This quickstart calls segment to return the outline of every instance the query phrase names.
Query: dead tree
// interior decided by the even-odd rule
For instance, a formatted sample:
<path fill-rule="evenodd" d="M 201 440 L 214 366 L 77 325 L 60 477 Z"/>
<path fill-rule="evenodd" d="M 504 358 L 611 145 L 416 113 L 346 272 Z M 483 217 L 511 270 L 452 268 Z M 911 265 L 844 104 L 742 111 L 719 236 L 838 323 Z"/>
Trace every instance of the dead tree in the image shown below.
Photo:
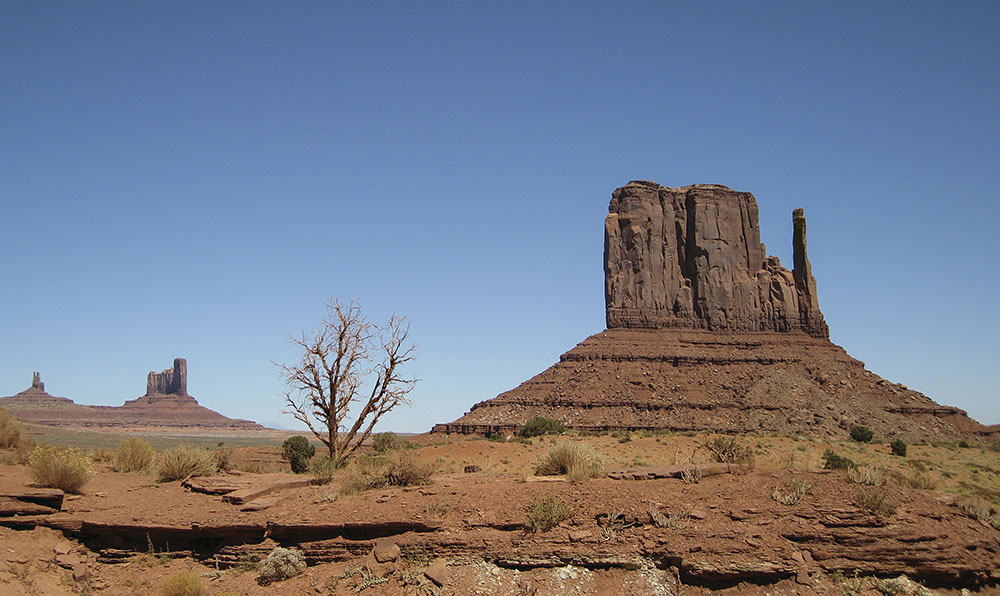
<path fill-rule="evenodd" d="M 304 352 L 299 363 L 292 366 L 278 364 L 282 371 L 282 377 L 289 389 L 285 394 L 286 412 L 305 424 L 328 449 L 329 457 L 339 468 L 369 435 L 380 418 L 398 405 L 409 403 L 406 396 L 415 386 L 418 379 L 403 377 L 399 368 L 415 358 L 415 345 L 408 344 L 409 326 L 404 317 L 393 316 L 381 327 L 370 322 L 356 299 L 346 306 L 337 298 L 326 302 L 327 313 L 318 329 L 310 335 L 292 336 L 290 341 Z"/>

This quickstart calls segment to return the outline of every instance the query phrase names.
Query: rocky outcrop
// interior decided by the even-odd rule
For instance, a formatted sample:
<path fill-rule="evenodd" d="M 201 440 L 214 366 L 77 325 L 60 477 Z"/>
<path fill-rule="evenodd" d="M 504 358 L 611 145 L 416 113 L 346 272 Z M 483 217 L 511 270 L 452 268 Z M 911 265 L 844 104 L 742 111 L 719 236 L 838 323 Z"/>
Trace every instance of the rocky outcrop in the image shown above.
<path fill-rule="evenodd" d="M 51 425 L 108 429 L 143 427 L 198 428 L 259 430 L 264 428 L 250 420 L 232 419 L 200 405 L 195 398 L 187 393 L 187 364 L 184 358 L 176 358 L 172 368 L 159 373 L 150 372 L 147 377 L 147 393 L 118 407 L 80 405 L 67 398 L 53 396 L 45 392 L 39 373 L 34 373 L 31 387 L 13 396 L 0 398 L 0 407 L 8 409 L 17 417 L 23 420 Z"/>
<path fill-rule="evenodd" d="M 147 376 L 147 387 L 146 396 L 161 395 L 170 395 L 187 396 L 187 364 L 185 359 L 181 358 L 176 358 L 173 363 L 173 368 L 165 370 L 159 373 L 150 370 Z"/>
<path fill-rule="evenodd" d="M 930 440 L 989 432 L 959 409 L 938 405 L 926 396 L 876 376 L 829 339 L 829 329 L 818 306 L 817 285 L 807 253 L 806 222 L 802 209 L 793 211 L 793 271 L 783 267 L 777 257 L 766 256 L 760 237 L 757 202 L 752 194 L 717 185 L 696 185 L 670 189 L 651 182 L 632 182 L 613 192 L 603 233 L 607 330 L 583 341 L 547 370 L 493 399 L 476 404 L 466 415 L 451 423 L 434 425 L 433 433 L 510 433 L 535 415 L 556 419 L 571 428 L 595 431 L 632 430 L 792 433 L 835 438 L 846 437 L 852 425 L 864 424 L 883 436 Z"/>
<path fill-rule="evenodd" d="M 662 187 L 652 182 L 636 181 L 614 191 L 605 223 L 605 275 L 606 318 L 608 328 L 625 327 L 651 328 L 688 327 L 737 331 L 780 331 L 801 330 L 824 339 L 830 334 L 817 304 L 816 285 L 806 253 L 805 219 L 801 208 L 794 211 L 794 272 L 781 267 L 777 257 L 766 257 L 761 241 L 756 200 L 752 194 L 734 191 L 722 185 L 696 185 L 677 188 Z"/>

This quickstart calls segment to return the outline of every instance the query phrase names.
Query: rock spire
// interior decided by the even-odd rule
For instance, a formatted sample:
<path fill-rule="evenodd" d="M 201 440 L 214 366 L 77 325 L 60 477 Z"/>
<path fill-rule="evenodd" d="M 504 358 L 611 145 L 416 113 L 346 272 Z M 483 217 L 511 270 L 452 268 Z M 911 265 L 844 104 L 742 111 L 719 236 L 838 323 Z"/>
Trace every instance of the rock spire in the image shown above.
<path fill-rule="evenodd" d="M 147 376 L 147 389 L 146 396 L 161 395 L 167 395 L 188 396 L 187 389 L 187 363 L 185 359 L 181 358 L 176 358 L 173 363 L 173 368 L 165 370 L 159 373 L 150 371 Z"/>
<path fill-rule="evenodd" d="M 816 283 L 806 254 L 805 219 L 801 208 L 794 211 L 794 272 L 782 267 L 777 257 L 766 256 L 761 242 L 756 199 L 751 193 L 735 191 L 720 185 L 699 185 L 671 188 L 644 181 L 634 181 L 614 191 L 605 223 L 604 265 L 607 328 L 659 328 L 675 327 L 735 331 L 782 331 L 801 330 L 816 337 L 828 338 L 829 331 L 817 304 Z"/>

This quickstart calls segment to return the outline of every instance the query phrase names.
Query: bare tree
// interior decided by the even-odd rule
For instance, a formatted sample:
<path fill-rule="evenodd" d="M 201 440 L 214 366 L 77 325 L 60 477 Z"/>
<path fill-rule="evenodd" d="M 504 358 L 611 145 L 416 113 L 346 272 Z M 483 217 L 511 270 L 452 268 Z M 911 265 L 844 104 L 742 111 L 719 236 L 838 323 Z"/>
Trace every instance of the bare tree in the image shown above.
<path fill-rule="evenodd" d="M 292 336 L 290 342 L 303 350 L 300 362 L 292 367 L 276 363 L 282 370 L 282 377 L 289 389 L 285 394 L 286 412 L 307 425 L 314 435 L 327 447 L 330 459 L 341 466 L 367 437 L 382 416 L 400 404 L 410 403 L 406 397 L 418 380 L 401 376 L 400 367 L 415 358 L 415 345 L 408 344 L 409 326 L 404 317 L 393 316 L 381 327 L 370 322 L 356 299 L 346 306 L 338 299 L 331 299 L 326 302 L 327 313 L 318 329 L 309 336 L 304 333 L 298 337 Z"/>

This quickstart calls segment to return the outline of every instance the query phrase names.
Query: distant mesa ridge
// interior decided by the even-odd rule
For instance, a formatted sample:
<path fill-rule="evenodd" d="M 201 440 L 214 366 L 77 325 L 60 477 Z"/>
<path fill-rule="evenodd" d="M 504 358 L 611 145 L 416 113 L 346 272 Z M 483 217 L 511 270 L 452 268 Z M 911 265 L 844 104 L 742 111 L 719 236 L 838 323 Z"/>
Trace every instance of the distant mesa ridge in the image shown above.
<path fill-rule="evenodd" d="M 788 433 L 843 439 L 855 423 L 872 427 L 879 436 L 931 440 L 997 431 L 997 427 L 984 427 L 957 408 L 936 404 L 927 396 L 876 376 L 829 339 L 829 328 L 819 307 L 817 286 L 807 252 L 805 211 L 792 211 L 793 270 L 789 270 L 761 244 L 757 201 L 751 193 L 735 191 L 723 185 L 703 184 L 672 188 L 647 181 L 633 181 L 613 192 L 604 226 L 606 330 L 584 340 L 548 369 L 492 399 L 480 402 L 455 422 L 435 425 L 432 433 L 510 433 L 536 415 L 560 420 L 569 428 L 594 431 L 633 430 Z"/>
<path fill-rule="evenodd" d="M 229 418 L 202 406 L 187 391 L 187 361 L 181 357 L 173 361 L 173 367 L 158 373 L 151 371 L 147 376 L 147 390 L 145 395 L 128 401 L 119 407 L 78 405 L 68 398 L 52 396 L 46 392 L 39 372 L 34 372 L 31 387 L 13 396 L 0 398 L 0 407 L 9 409 L 20 419 L 46 424 L 61 426 L 78 426 L 102 428 L 151 426 L 157 427 L 256 430 L 264 428 L 253 421 Z"/>

